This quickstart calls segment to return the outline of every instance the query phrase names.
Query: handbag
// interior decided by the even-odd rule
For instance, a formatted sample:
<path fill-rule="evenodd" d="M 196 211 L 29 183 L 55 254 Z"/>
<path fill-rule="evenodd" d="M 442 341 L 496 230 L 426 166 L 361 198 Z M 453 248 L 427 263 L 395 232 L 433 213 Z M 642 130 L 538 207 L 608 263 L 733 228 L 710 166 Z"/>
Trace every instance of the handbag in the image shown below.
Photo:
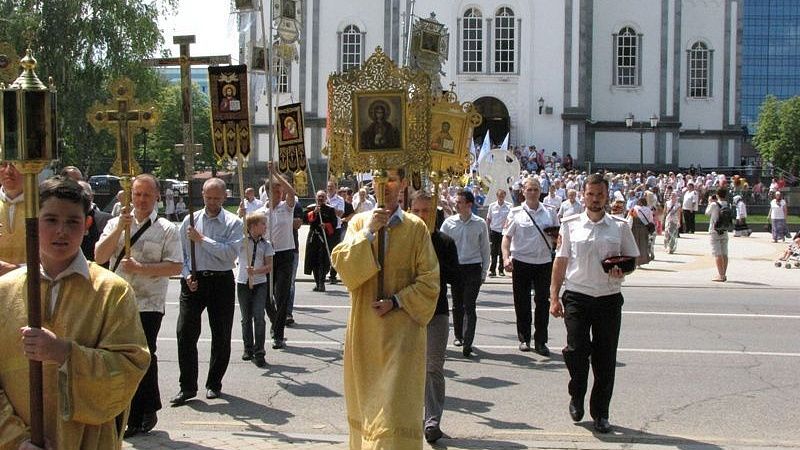
<path fill-rule="evenodd" d="M 642 213 L 641 218 L 643 220 L 644 220 L 648 233 L 652 234 L 656 231 L 656 227 L 655 224 L 647 220 Z M 639 216 L 639 214 L 636 215 Z"/>

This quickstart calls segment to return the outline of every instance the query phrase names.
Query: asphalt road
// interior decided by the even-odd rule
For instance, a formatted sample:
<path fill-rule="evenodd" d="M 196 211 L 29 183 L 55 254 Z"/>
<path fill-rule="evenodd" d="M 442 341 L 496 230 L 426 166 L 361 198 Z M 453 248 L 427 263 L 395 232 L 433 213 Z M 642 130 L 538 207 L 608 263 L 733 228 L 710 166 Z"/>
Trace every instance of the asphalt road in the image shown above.
<path fill-rule="evenodd" d="M 744 285 L 716 289 L 712 286 L 674 286 L 665 285 L 624 287 L 625 303 L 615 392 L 611 407 L 611 421 L 619 433 L 601 438 L 611 443 L 667 444 L 673 448 L 762 447 L 800 447 L 800 388 L 800 303 L 795 289 L 765 289 Z M 159 340 L 160 380 L 164 405 L 157 429 L 173 432 L 211 431 L 347 436 L 342 377 L 342 344 L 349 308 L 349 297 L 341 285 L 329 287 L 328 293 L 311 292 L 312 282 L 298 282 L 294 317 L 298 324 L 286 331 L 288 344 L 285 350 L 268 349 L 266 370 L 239 359 L 242 349 L 238 309 L 233 329 L 233 353 L 220 400 L 206 400 L 203 394 L 183 407 L 170 408 L 166 400 L 179 390 L 175 332 L 179 283 L 170 281 L 167 310 Z M 479 298 L 475 357 L 464 359 L 458 347 L 448 347 L 446 412 L 441 426 L 448 436 L 481 441 L 481 448 L 494 448 L 517 440 L 597 442 L 589 421 L 573 424 L 568 415 L 567 373 L 559 351 L 565 342 L 564 325 L 551 318 L 549 346 L 553 352 L 550 358 L 518 352 L 509 278 L 485 284 Z M 205 381 L 210 345 L 209 329 L 205 322 L 200 345 L 200 387 Z"/>

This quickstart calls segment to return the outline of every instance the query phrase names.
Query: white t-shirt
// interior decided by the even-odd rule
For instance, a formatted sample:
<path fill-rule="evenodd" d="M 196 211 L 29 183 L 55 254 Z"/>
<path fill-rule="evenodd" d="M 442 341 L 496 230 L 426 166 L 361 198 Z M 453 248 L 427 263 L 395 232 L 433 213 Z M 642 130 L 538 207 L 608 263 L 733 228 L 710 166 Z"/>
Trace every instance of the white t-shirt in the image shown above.
<path fill-rule="evenodd" d="M 770 203 L 769 216 L 770 219 L 784 219 L 786 218 L 784 210 L 786 204 L 786 200 L 782 199 L 778 203 L 777 199 L 773 199 Z"/>
<path fill-rule="evenodd" d="M 289 208 L 285 201 L 281 201 L 275 208 L 274 213 L 268 208 L 264 208 L 267 215 L 268 231 L 267 235 L 271 242 L 273 248 L 275 252 L 290 250 L 294 250 L 293 225 L 293 208 Z"/>

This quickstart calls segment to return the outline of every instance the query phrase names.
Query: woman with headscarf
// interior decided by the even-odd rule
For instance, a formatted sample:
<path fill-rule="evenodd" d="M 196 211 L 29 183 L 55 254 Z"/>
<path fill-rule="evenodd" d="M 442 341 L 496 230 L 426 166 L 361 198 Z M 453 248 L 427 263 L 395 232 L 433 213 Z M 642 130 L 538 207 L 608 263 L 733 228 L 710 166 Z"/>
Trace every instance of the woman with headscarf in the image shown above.
<path fill-rule="evenodd" d="M 678 197 L 678 194 L 668 187 L 665 197 L 667 198 L 664 208 L 664 246 L 666 251 L 670 254 L 674 253 L 676 249 L 678 236 L 680 228 L 682 216 L 681 211 L 681 203 Z"/>
<path fill-rule="evenodd" d="M 628 221 L 637 244 L 640 254 L 637 258 L 637 266 L 645 265 L 654 259 L 653 249 L 651 243 L 651 234 L 655 231 L 654 219 L 652 211 L 647 205 L 644 196 L 637 200 L 635 205 L 629 210 L 628 217 Z"/>

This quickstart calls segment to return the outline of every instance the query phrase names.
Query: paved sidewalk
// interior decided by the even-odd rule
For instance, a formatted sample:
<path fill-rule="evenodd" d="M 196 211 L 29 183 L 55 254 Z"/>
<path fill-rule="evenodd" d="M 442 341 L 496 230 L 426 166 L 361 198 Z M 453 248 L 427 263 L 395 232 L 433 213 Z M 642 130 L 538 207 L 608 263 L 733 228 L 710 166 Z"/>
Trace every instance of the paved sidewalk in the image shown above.
<path fill-rule="evenodd" d="M 730 238 L 730 257 L 728 283 L 719 283 L 710 281 L 716 275 L 707 232 L 692 235 L 685 235 L 679 240 L 676 254 L 669 255 L 663 250 L 662 237 L 656 239 L 656 259 L 627 278 L 625 286 L 652 287 L 656 289 L 666 287 L 684 287 L 694 289 L 800 289 L 800 269 L 775 269 L 773 261 L 789 244 L 772 242 L 768 233 L 756 233 L 747 238 Z M 739 441 L 734 444 L 727 443 L 723 438 L 711 445 L 688 437 L 673 437 L 670 442 L 656 441 L 635 429 L 609 436 L 600 436 L 589 433 L 561 434 L 544 430 L 533 433 L 515 434 L 501 431 L 494 435 L 461 437 L 457 439 L 443 439 L 441 447 L 424 444 L 424 448 L 473 449 L 653 449 L 676 448 L 689 450 L 700 449 L 750 449 L 767 448 L 765 443 L 754 441 L 746 445 Z M 200 431 L 186 430 L 157 430 L 150 434 L 137 436 L 125 442 L 123 449 L 176 449 L 199 450 L 222 449 L 329 449 L 334 450 L 347 449 L 347 435 L 284 434 L 261 428 L 253 428 L 244 423 L 238 423 L 220 429 L 204 428 Z M 487 278 L 487 284 L 510 284 L 511 277 Z M 310 282 L 310 277 L 299 274 L 298 282 Z"/>

